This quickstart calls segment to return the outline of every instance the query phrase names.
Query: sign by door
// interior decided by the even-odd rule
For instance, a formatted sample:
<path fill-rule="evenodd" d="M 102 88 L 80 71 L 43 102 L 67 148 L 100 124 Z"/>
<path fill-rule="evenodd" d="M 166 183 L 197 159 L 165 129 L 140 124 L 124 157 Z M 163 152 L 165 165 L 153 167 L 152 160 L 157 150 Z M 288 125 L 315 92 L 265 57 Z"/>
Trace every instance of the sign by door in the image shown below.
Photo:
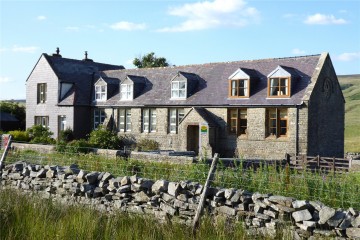
<path fill-rule="evenodd" d="M 200 133 L 203 135 L 209 134 L 208 133 L 208 124 L 206 123 L 201 123 L 200 129 Z"/>

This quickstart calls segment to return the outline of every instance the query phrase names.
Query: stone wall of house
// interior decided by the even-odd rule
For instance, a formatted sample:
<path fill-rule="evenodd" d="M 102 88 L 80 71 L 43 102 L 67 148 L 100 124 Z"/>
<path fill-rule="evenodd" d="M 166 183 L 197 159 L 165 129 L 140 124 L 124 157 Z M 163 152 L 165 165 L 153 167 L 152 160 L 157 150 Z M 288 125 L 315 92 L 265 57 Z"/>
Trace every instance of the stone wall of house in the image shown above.
<path fill-rule="evenodd" d="M 246 159 L 278 160 L 283 159 L 286 153 L 292 154 L 296 154 L 296 120 L 297 108 L 288 108 L 288 125 L 287 136 L 283 137 L 267 136 L 266 129 L 267 125 L 266 110 L 265 108 L 247 108 L 247 115 L 248 127 L 246 135 L 240 135 L 237 139 L 237 153 L 238 157 Z"/>
<path fill-rule="evenodd" d="M 308 149 L 307 135 L 308 123 L 308 109 L 305 105 L 297 108 L 288 108 L 288 124 L 287 137 L 279 137 L 267 136 L 267 125 L 266 108 L 248 108 L 247 111 L 247 134 L 238 136 L 228 132 L 228 108 L 206 108 L 206 110 L 216 124 L 213 126 L 209 126 L 209 131 L 207 135 L 200 135 L 202 146 L 199 148 L 210 157 L 217 151 L 222 157 L 233 157 L 235 156 L 246 159 L 278 160 L 283 158 L 287 153 L 294 155 L 298 152 L 306 154 Z M 119 132 L 120 135 L 127 135 L 132 138 L 137 140 L 145 138 L 155 140 L 160 143 L 161 149 L 173 149 L 177 151 L 182 151 L 187 150 L 188 133 L 187 130 L 189 126 L 198 125 L 205 120 L 193 110 L 189 113 L 179 126 L 179 131 L 177 134 L 169 133 L 168 127 L 169 123 L 168 112 L 168 108 L 156 108 L 157 116 L 157 127 L 156 132 L 146 133 L 142 132 L 141 108 L 131 108 L 131 115 L 132 127 L 131 132 Z M 106 109 L 107 117 L 114 116 L 117 129 L 118 113 L 117 109 Z M 185 114 L 191 109 L 186 108 Z M 299 121 L 298 125 L 295 123 Z"/>
<path fill-rule="evenodd" d="M 203 188 L 201 184 L 187 181 L 173 182 L 162 180 L 155 181 L 134 176 L 115 177 L 110 172 L 88 172 L 78 169 L 76 165 L 66 166 L 46 166 L 27 164 L 23 162 L 17 162 L 4 167 L 0 188 L 13 188 L 30 193 L 37 192 L 47 198 L 53 198 L 64 204 L 78 204 L 89 205 L 98 210 L 111 213 L 118 211 L 140 214 L 147 214 L 159 219 L 191 225 L 193 221 Z M 359 211 L 350 208 L 346 210 L 331 208 L 317 201 L 297 200 L 293 198 L 268 194 L 252 193 L 245 190 L 235 189 L 210 188 L 206 197 L 205 210 L 210 216 L 216 218 L 220 217 L 233 221 L 243 220 L 245 228 L 249 235 L 260 235 L 275 237 L 277 231 L 285 231 L 292 239 L 310 239 L 328 237 L 328 238 L 357 239 L 360 235 L 360 220 Z"/>
<path fill-rule="evenodd" d="M 323 63 L 323 66 L 318 76 L 308 103 L 309 109 L 308 151 L 308 155 L 316 156 L 316 155 L 332 157 L 344 157 L 344 121 L 345 113 L 344 111 L 345 103 L 341 89 L 334 69 L 328 55 Z"/>

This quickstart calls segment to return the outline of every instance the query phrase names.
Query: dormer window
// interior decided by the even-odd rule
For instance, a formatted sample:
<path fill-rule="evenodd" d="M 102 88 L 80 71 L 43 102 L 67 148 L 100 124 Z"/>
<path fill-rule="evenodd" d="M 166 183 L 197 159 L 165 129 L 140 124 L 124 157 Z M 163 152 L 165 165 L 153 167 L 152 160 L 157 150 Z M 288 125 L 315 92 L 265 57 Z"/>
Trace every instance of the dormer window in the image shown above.
<path fill-rule="evenodd" d="M 106 87 L 106 85 L 101 85 L 103 86 L 95 86 L 95 100 L 98 101 L 106 101 L 107 92 Z"/>
<path fill-rule="evenodd" d="M 230 76 L 229 77 L 229 98 L 246 98 L 250 97 L 250 83 L 254 81 L 258 78 L 256 73 L 255 70 L 251 69 L 243 68 L 239 68 Z"/>
<path fill-rule="evenodd" d="M 279 97 L 285 96 L 289 96 L 289 84 L 290 78 L 270 78 L 269 81 L 270 81 L 269 90 L 269 96 L 281 96 Z"/>
<path fill-rule="evenodd" d="M 196 91 L 199 81 L 199 76 L 193 73 L 183 72 L 179 71 L 171 80 L 170 85 L 171 83 L 171 99 L 174 100 L 184 100 L 188 98 L 193 95 Z"/>
<path fill-rule="evenodd" d="M 185 80 L 178 80 L 180 81 L 174 80 L 171 85 L 171 98 L 186 98 L 186 87 L 187 85 Z"/>
<path fill-rule="evenodd" d="M 133 84 L 121 84 L 120 87 L 120 100 L 133 100 Z"/>
<path fill-rule="evenodd" d="M 287 98 L 291 96 L 291 92 L 292 82 L 299 77 L 298 73 L 297 72 L 294 68 L 282 66 L 279 66 L 267 76 L 268 78 L 268 97 L 271 98 Z"/>
<path fill-rule="evenodd" d="M 230 97 L 248 97 L 249 95 L 249 90 L 248 85 L 249 80 L 247 79 L 240 79 L 236 80 L 231 80 L 230 86 L 231 85 L 230 93 Z"/>
<path fill-rule="evenodd" d="M 147 85 L 148 80 L 144 77 L 143 76 L 127 75 L 120 83 L 120 101 L 129 101 L 133 100 L 142 94 Z"/>

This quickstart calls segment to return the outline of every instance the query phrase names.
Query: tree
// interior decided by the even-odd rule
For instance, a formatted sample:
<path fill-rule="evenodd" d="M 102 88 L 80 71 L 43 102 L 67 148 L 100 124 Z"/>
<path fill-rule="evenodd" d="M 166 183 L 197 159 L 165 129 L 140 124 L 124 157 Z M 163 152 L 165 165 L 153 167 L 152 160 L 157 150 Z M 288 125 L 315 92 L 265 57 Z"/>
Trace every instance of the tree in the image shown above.
<path fill-rule="evenodd" d="M 133 61 L 133 63 L 136 67 L 141 68 L 161 67 L 165 67 L 170 65 L 169 64 L 166 59 L 167 58 L 161 57 L 156 57 L 154 52 L 151 52 L 139 58 L 135 58 Z"/>

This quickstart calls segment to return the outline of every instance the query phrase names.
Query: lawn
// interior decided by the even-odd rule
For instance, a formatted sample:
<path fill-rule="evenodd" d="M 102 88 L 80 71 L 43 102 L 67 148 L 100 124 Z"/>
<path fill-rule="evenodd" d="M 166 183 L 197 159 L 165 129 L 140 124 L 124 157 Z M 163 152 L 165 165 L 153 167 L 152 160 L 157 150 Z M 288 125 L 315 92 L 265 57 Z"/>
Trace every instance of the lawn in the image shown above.
<path fill-rule="evenodd" d="M 360 152 L 360 74 L 355 75 L 348 75 L 338 76 L 339 81 L 346 101 L 345 108 L 345 152 Z"/>

